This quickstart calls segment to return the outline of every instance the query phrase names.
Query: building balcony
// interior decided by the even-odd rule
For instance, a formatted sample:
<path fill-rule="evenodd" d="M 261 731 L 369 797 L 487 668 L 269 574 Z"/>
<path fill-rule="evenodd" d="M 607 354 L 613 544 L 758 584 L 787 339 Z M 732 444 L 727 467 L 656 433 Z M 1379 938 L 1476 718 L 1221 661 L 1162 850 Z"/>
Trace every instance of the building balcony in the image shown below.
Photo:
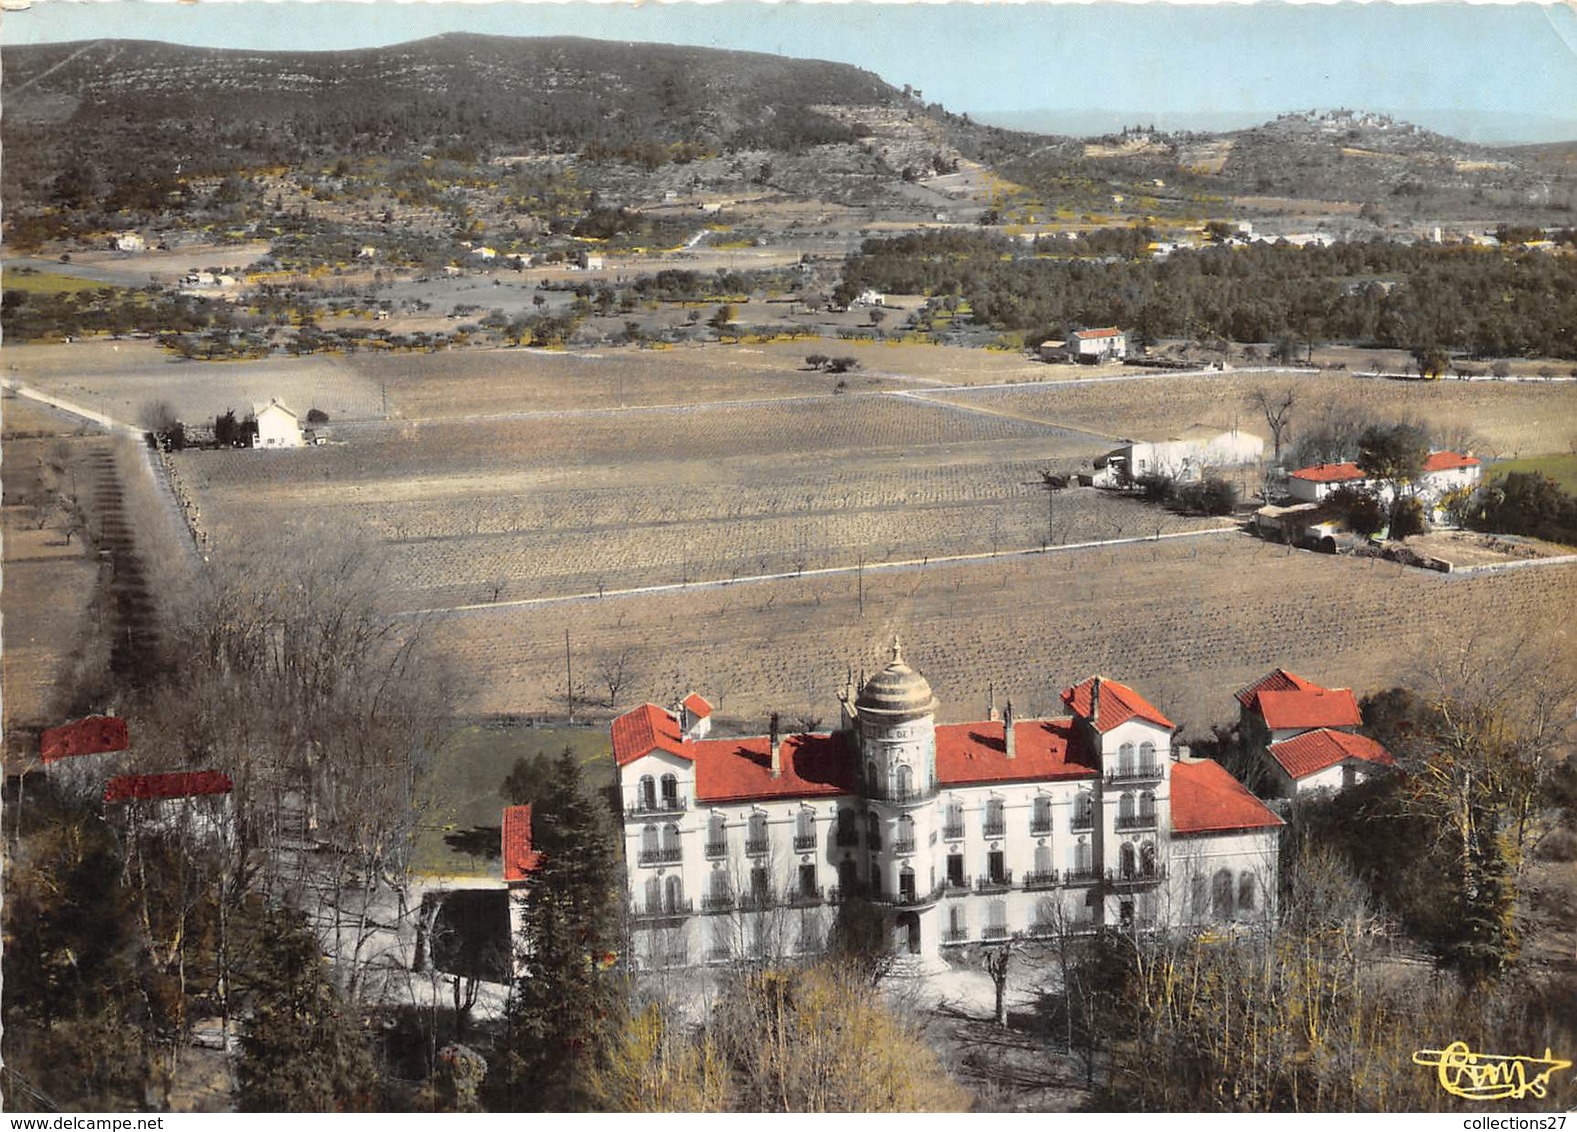
<path fill-rule="evenodd" d="M 709 946 L 705 952 L 705 960 L 709 963 L 726 963 L 731 961 L 733 957 L 732 949 L 727 944 Z"/>
<path fill-rule="evenodd" d="M 727 841 L 705 842 L 704 850 L 704 854 L 707 859 L 719 859 L 727 857 Z"/>
<path fill-rule="evenodd" d="M 980 893 L 1006 892 L 1013 887 L 1012 872 L 1008 870 L 997 876 L 991 876 L 978 878 L 975 883 L 975 892 Z"/>
<path fill-rule="evenodd" d="M 1163 864 L 1147 870 L 1139 869 L 1130 871 L 1116 870 L 1107 870 L 1105 876 L 1107 884 L 1118 891 L 1127 890 L 1156 884 L 1166 878 L 1166 868 Z"/>
<path fill-rule="evenodd" d="M 1058 927 L 1055 922 L 1047 921 L 1035 921 L 1030 923 L 1024 934 L 1028 938 L 1037 939 L 1054 938 L 1059 934 Z"/>
<path fill-rule="evenodd" d="M 914 787 L 904 788 L 876 785 L 868 786 L 866 794 L 867 799 L 904 804 L 912 804 L 932 800 L 937 796 L 938 788 L 934 783 L 927 787 Z"/>
<path fill-rule="evenodd" d="M 673 901 L 664 901 L 661 905 L 632 912 L 632 918 L 639 923 L 648 923 L 662 920 L 683 918 L 693 914 L 693 902 L 689 899 Z"/>
<path fill-rule="evenodd" d="M 771 894 L 764 892 L 751 892 L 742 894 L 738 897 L 738 907 L 743 911 L 760 911 L 773 907 L 775 902 Z"/>
<path fill-rule="evenodd" d="M 650 865 L 681 862 L 682 858 L 682 847 L 670 847 L 654 849 L 641 849 L 638 854 L 638 864 L 643 865 Z"/>
<path fill-rule="evenodd" d="M 745 843 L 745 851 L 747 855 L 754 856 L 758 856 L 765 855 L 768 850 L 768 839 L 764 838 L 758 839 L 747 839 Z"/>
<path fill-rule="evenodd" d="M 953 841 L 962 840 L 965 835 L 964 826 L 960 823 L 958 824 L 945 824 L 942 831 L 943 840 Z"/>
<path fill-rule="evenodd" d="M 1043 835 L 1052 833 L 1052 822 L 1050 816 L 1042 818 L 1032 818 L 1030 824 L 1030 833 L 1033 835 Z"/>
<path fill-rule="evenodd" d="M 996 821 L 992 822 L 986 822 L 983 826 L 983 836 L 988 839 L 1002 838 L 1005 834 L 1005 821 Z"/>
<path fill-rule="evenodd" d="M 950 929 L 944 930 L 941 941 L 943 945 L 955 945 L 967 943 L 969 938 L 969 933 L 967 928 Z"/>
<path fill-rule="evenodd" d="M 1006 939 L 1009 935 L 1009 930 L 1006 925 L 987 925 L 982 932 L 982 938 L 986 940 Z"/>
<path fill-rule="evenodd" d="M 911 854 L 915 851 L 916 843 L 913 838 L 905 838 L 903 839 L 895 839 L 892 845 L 892 852 L 896 854 Z"/>
<path fill-rule="evenodd" d="M 1157 817 L 1155 813 L 1124 816 L 1117 816 L 1115 828 L 1122 831 L 1139 830 L 1154 830 L 1157 826 Z"/>
<path fill-rule="evenodd" d="M 626 809 L 626 818 L 641 818 L 684 813 L 688 808 L 688 799 L 683 797 L 662 798 L 638 800 L 634 805 Z"/>
<path fill-rule="evenodd" d="M 1059 873 L 1055 870 L 1041 872 L 1031 872 L 1024 875 L 1023 886 L 1025 890 L 1042 890 L 1057 887 L 1061 881 Z"/>
<path fill-rule="evenodd" d="M 857 830 L 847 830 L 839 829 L 835 836 L 835 844 L 839 847 L 847 848 L 859 846 L 859 836 Z"/>
<path fill-rule="evenodd" d="M 713 913 L 732 910 L 736 903 L 735 896 L 731 893 L 704 895 L 701 899 L 701 908 L 704 913 Z"/>
<path fill-rule="evenodd" d="M 1082 869 L 1077 868 L 1061 873 L 1062 883 L 1071 886 L 1093 885 L 1100 880 L 1100 874 L 1092 868 Z"/>
<path fill-rule="evenodd" d="M 1121 767 L 1107 772 L 1104 777 L 1105 782 L 1113 784 L 1157 781 L 1164 777 L 1164 763 L 1146 763 L 1125 768 Z"/>
<path fill-rule="evenodd" d="M 789 896 L 787 902 L 791 907 L 809 907 L 818 905 L 823 902 L 823 890 L 820 886 L 812 890 L 797 890 Z"/>
<path fill-rule="evenodd" d="M 900 892 L 873 892 L 870 897 L 873 903 L 895 906 L 915 906 L 935 903 L 943 893 L 943 886 L 939 885 L 931 891 Z"/>
<path fill-rule="evenodd" d="M 814 833 L 803 835 L 795 835 L 793 841 L 793 847 L 796 852 L 802 852 L 811 851 L 815 849 L 817 845 L 817 835 Z"/>
<path fill-rule="evenodd" d="M 1074 814 L 1071 819 L 1070 824 L 1071 831 L 1076 833 L 1093 831 L 1094 825 L 1094 814 L 1092 812 L 1084 815 Z"/>
<path fill-rule="evenodd" d="M 971 889 L 970 881 L 962 877 L 948 877 L 942 882 L 946 895 L 952 895 L 967 894 Z"/>

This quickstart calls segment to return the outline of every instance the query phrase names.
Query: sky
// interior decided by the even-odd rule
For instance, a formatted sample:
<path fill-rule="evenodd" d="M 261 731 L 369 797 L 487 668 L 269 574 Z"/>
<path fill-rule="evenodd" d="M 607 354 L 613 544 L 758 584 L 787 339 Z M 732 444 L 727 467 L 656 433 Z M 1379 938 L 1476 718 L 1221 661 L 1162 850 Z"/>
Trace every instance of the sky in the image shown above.
<path fill-rule="evenodd" d="M 454 30 L 516 36 L 570 35 L 739 49 L 850 63 L 875 72 L 890 83 L 920 88 L 926 100 L 1000 124 L 1073 131 L 1079 121 L 1101 129 L 1152 122 L 1165 128 L 1228 128 L 1258 123 L 1286 111 L 1345 108 L 1379 111 L 1474 141 L 1577 141 L 1577 6 L 1551 3 L 1061 3 L 1044 0 L 1010 3 L 821 3 L 730 0 L 661 3 L 495 0 L 36 0 L 0 19 L 0 41 L 15 44 L 113 37 L 259 50 L 325 50 L 386 45 Z M 2 0 L 9 10 L 28 0 Z"/>

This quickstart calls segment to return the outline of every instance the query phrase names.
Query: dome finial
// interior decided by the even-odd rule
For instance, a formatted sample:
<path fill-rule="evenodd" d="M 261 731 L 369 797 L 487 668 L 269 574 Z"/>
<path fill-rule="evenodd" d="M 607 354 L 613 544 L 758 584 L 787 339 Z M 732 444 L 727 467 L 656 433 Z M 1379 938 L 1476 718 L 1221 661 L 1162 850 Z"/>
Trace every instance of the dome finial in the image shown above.
<path fill-rule="evenodd" d="M 892 649 L 892 659 L 893 663 L 903 663 L 901 648 L 901 642 L 899 637 L 896 633 L 893 638 Z"/>

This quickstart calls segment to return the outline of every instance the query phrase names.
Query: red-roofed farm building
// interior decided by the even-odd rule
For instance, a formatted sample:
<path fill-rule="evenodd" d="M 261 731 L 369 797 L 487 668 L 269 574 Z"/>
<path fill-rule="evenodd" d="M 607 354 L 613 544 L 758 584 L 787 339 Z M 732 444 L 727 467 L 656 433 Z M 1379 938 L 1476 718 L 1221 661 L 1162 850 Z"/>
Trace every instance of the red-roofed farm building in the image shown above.
<path fill-rule="evenodd" d="M 133 836 L 153 832 L 189 837 L 206 842 L 214 840 L 229 842 L 235 834 L 231 801 L 233 782 L 229 776 L 216 770 L 123 775 L 111 778 L 103 790 L 106 818 L 124 826 Z"/>
<path fill-rule="evenodd" d="M 82 791 L 96 797 L 112 774 L 123 765 L 130 742 L 127 721 L 120 716 L 92 716 L 43 730 L 40 735 L 40 764 L 51 781 L 72 791 Z"/>
<path fill-rule="evenodd" d="M 672 713 L 649 703 L 616 719 L 611 733 L 623 798 L 625 846 L 636 958 L 650 966 L 676 966 L 817 951 L 824 946 L 838 903 L 856 893 L 881 907 L 896 944 L 922 969 L 938 961 L 943 947 L 1109 925 L 1142 928 L 1268 915 L 1273 898 L 1280 819 L 1216 764 L 1189 758 L 1172 743 L 1174 724 L 1136 690 L 1097 676 L 1063 691 L 1066 717 L 1018 720 L 1010 704 L 981 721 L 938 725 L 932 688 L 894 646 L 893 661 L 858 689 L 844 688 L 839 728 L 824 734 L 780 734 L 775 719 L 763 737 L 711 738 L 693 736 L 686 707 Z"/>
<path fill-rule="evenodd" d="M 1417 497 L 1424 505 L 1433 522 L 1438 523 L 1446 519 L 1440 510 L 1443 501 L 1449 493 L 1474 487 L 1479 483 L 1482 471 L 1481 461 L 1476 457 L 1449 451 L 1438 451 L 1428 454 L 1418 479 L 1404 489 Z M 1355 462 L 1311 465 L 1291 472 L 1288 479 L 1288 492 L 1294 500 L 1306 503 L 1322 502 L 1333 491 L 1345 487 L 1373 492 L 1383 503 L 1390 503 L 1391 489 L 1389 484 L 1369 480 Z"/>
<path fill-rule="evenodd" d="M 1258 763 L 1263 775 L 1262 791 L 1266 796 L 1288 798 L 1321 790 L 1338 791 L 1395 767 L 1395 760 L 1383 746 L 1356 733 L 1362 722 L 1359 706 L 1350 688 L 1329 689 L 1279 668 L 1236 693 L 1240 706 L 1239 735 L 1245 752 Z"/>
<path fill-rule="evenodd" d="M 1127 355 L 1127 342 L 1125 333 L 1115 326 L 1077 330 L 1068 335 L 1066 348 L 1069 361 L 1090 364 L 1124 359 Z"/>

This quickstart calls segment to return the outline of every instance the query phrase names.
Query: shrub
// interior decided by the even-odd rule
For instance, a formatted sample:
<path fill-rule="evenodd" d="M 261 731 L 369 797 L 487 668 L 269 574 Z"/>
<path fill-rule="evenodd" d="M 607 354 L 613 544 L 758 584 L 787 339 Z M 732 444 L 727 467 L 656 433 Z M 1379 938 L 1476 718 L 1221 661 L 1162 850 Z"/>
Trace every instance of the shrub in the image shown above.
<path fill-rule="evenodd" d="M 306 415 L 306 421 L 310 424 L 326 424 L 329 420 L 329 415 L 322 410 L 315 407 L 310 409 Z"/>
<path fill-rule="evenodd" d="M 1159 473 L 1146 473 L 1136 478 L 1135 486 L 1143 498 L 1148 502 L 1163 504 L 1171 502 L 1176 494 L 1176 484 L 1173 477 Z"/>

